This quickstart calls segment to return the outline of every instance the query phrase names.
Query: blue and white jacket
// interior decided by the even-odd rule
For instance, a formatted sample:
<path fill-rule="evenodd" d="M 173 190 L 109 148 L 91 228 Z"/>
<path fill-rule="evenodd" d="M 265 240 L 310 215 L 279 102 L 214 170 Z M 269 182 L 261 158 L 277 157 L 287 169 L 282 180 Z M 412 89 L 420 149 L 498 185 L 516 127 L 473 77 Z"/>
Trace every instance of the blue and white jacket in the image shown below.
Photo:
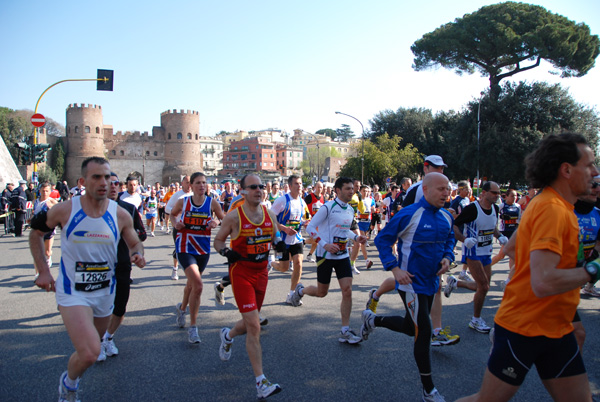
<path fill-rule="evenodd" d="M 385 269 L 390 270 L 397 266 L 401 269 L 413 274 L 412 285 L 401 285 L 396 282 L 396 289 L 420 294 L 433 295 L 437 292 L 439 285 L 439 278 L 436 274 L 440 268 L 440 262 L 444 258 L 454 262 L 454 255 L 453 250 L 455 243 L 453 228 L 453 219 L 450 213 L 444 209 L 439 209 L 429 204 L 424 197 L 418 202 L 400 210 L 380 232 L 374 241 Z M 398 259 L 393 255 L 392 248 L 397 239 L 398 241 Z"/>

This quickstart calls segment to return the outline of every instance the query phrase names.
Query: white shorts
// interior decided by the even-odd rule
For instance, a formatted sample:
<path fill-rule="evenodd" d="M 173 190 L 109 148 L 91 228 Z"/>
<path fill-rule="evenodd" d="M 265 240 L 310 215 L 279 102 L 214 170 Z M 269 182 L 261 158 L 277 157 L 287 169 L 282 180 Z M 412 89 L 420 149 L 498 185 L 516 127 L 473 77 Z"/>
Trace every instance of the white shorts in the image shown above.
<path fill-rule="evenodd" d="M 115 294 L 113 293 L 108 295 L 92 297 L 88 296 L 72 295 L 60 292 L 56 292 L 56 300 L 58 305 L 63 307 L 80 306 L 87 306 L 91 308 L 93 313 L 93 317 L 98 318 L 109 317 L 112 313 L 114 305 L 114 300 Z"/>

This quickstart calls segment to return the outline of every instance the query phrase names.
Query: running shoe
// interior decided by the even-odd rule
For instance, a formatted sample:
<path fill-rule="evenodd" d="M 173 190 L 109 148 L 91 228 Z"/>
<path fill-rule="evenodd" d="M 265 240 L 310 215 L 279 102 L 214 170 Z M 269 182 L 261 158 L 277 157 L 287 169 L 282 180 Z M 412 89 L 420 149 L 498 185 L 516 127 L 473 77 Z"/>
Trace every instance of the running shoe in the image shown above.
<path fill-rule="evenodd" d="M 105 347 L 102 341 L 99 355 L 98 356 L 96 361 L 98 362 L 102 362 L 106 360 L 107 357 Z"/>
<path fill-rule="evenodd" d="M 366 305 L 366 308 L 370 310 L 374 313 L 376 313 L 377 306 L 378 304 L 378 300 L 374 299 L 374 295 L 378 288 L 374 288 L 369 291 L 369 298 Z"/>
<path fill-rule="evenodd" d="M 220 334 L 220 338 L 221 342 L 219 350 L 219 355 L 222 361 L 227 361 L 230 359 L 231 355 L 231 347 L 233 342 L 233 338 L 231 341 L 226 340 L 225 336 L 229 334 L 230 330 L 230 329 L 225 327 L 221 329 Z"/>
<path fill-rule="evenodd" d="M 58 402 L 80 402 L 78 393 L 79 389 L 68 389 L 64 383 L 64 379 L 66 378 L 68 371 L 64 371 L 60 377 L 59 382 L 59 386 L 58 390 L 59 394 Z"/>
<path fill-rule="evenodd" d="M 588 286 L 587 284 L 582 288 L 581 293 L 584 294 L 589 295 L 595 297 L 600 297 L 600 293 L 595 287 L 591 286 Z"/>
<path fill-rule="evenodd" d="M 154 232 L 150 232 L 150 237 L 155 237 L 155 236 Z"/>
<path fill-rule="evenodd" d="M 460 342 L 460 335 L 450 335 L 450 326 L 447 326 L 436 335 L 432 334 L 431 346 L 443 346 L 452 345 L 456 344 Z"/>
<path fill-rule="evenodd" d="M 173 269 L 172 271 L 171 278 L 173 280 L 177 280 L 179 279 L 178 275 L 178 271 L 177 269 Z"/>
<path fill-rule="evenodd" d="M 350 330 L 350 329 L 343 333 L 341 331 L 338 340 L 341 344 L 342 343 L 356 344 L 361 342 L 362 338 L 356 335 L 353 330 Z"/>
<path fill-rule="evenodd" d="M 461 271 L 459 274 L 459 279 L 465 281 L 473 282 L 474 281 L 470 274 L 466 271 Z"/>
<path fill-rule="evenodd" d="M 109 338 L 105 340 L 102 343 L 104 347 L 106 355 L 107 356 L 111 357 L 112 356 L 117 356 L 119 352 L 113 340 Z"/>
<path fill-rule="evenodd" d="M 311 254 L 307 254 L 306 258 L 308 262 L 314 262 L 312 263 L 316 262 L 316 261 L 313 255 Z"/>
<path fill-rule="evenodd" d="M 261 383 L 257 385 L 257 396 L 258 400 L 264 400 L 268 397 L 276 394 L 282 391 L 281 387 L 277 384 L 273 384 L 265 378 L 261 382 Z"/>
<path fill-rule="evenodd" d="M 361 273 L 356 266 L 357 265 L 352 265 L 352 269 L 355 274 L 359 274 Z"/>
<path fill-rule="evenodd" d="M 371 310 L 367 309 L 362 312 L 363 323 L 361 327 L 361 334 L 362 340 L 367 340 L 369 335 L 374 331 L 375 327 L 374 320 L 376 316 Z"/>
<path fill-rule="evenodd" d="M 296 307 L 301 305 L 301 299 L 304 295 L 300 295 L 300 291 L 305 287 L 300 283 L 298 283 L 292 295 L 291 296 L 291 302 L 292 306 Z"/>
<path fill-rule="evenodd" d="M 428 393 L 424 390 L 423 389 L 423 394 L 422 401 L 425 402 L 445 402 L 445 400 L 443 396 L 438 392 L 436 388 L 435 388 L 430 392 L 432 393 Z"/>
<path fill-rule="evenodd" d="M 215 300 L 218 304 L 223 305 L 225 304 L 224 294 L 224 290 L 219 290 L 220 282 L 217 282 L 214 284 Z"/>
<path fill-rule="evenodd" d="M 259 318 L 260 326 L 264 326 L 268 325 L 268 318 L 264 318 L 259 315 Z"/>
<path fill-rule="evenodd" d="M 166 234 L 170 234 L 171 232 L 171 230 L 169 229 L 167 229 Z"/>
<path fill-rule="evenodd" d="M 482 318 L 478 318 L 480 319 L 473 319 L 468 323 L 469 328 L 476 330 L 478 332 L 482 333 L 487 334 L 490 332 L 491 328 L 485 322 Z"/>
<path fill-rule="evenodd" d="M 366 269 L 369 270 L 373 265 L 373 261 L 369 260 L 366 260 L 365 265 L 366 265 Z"/>
<path fill-rule="evenodd" d="M 176 321 L 177 325 L 181 328 L 184 328 L 186 325 L 186 312 L 181 310 L 181 303 L 176 304 L 176 315 L 177 313 Z"/>
<path fill-rule="evenodd" d="M 445 287 L 444 292 L 445 297 L 449 298 L 451 294 L 454 289 L 456 289 L 458 281 L 453 275 L 448 275 L 447 278 L 447 283 Z"/>
<path fill-rule="evenodd" d="M 189 343 L 196 344 L 200 343 L 201 341 L 198 332 L 198 328 L 195 326 L 190 326 L 188 330 L 188 339 Z"/>

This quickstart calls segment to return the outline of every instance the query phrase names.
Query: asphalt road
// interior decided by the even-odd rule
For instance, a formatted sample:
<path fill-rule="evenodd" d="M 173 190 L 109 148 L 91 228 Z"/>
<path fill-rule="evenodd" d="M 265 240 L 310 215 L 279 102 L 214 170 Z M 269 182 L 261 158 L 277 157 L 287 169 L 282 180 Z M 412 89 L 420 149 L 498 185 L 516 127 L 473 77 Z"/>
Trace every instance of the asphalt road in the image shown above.
<path fill-rule="evenodd" d="M 83 377 L 81 385 L 83 401 L 255 401 L 254 379 L 245 348 L 243 336 L 234 340 L 232 360 L 223 363 L 218 356 L 220 328 L 231 325 L 240 318 L 229 287 L 226 291 L 226 306 L 215 305 L 213 283 L 227 273 L 223 257 L 213 253 L 203 277 L 205 284 L 199 316 L 199 331 L 202 342 L 198 345 L 188 344 L 186 330 L 175 326 L 175 304 L 181 300 L 185 280 L 170 280 L 172 237 L 157 231 L 157 237 L 145 241 L 147 264 L 145 269 L 134 268 L 131 296 L 125 320 L 114 339 L 121 353 L 91 367 Z M 329 296 L 322 299 L 305 297 L 303 306 L 295 308 L 283 303 L 290 284 L 290 273 L 275 273 L 271 275 L 262 314 L 270 320 L 261 335 L 265 373 L 270 380 L 280 384 L 284 391 L 269 399 L 275 401 L 420 401 L 421 386 L 412 351 L 412 338 L 379 327 L 367 341 L 355 346 L 338 343 L 337 338 L 340 327 L 339 305 L 341 297 L 337 281 L 333 278 Z M 26 238 L 2 237 L 0 241 L 0 354 L 0 401 L 47 401 L 56 399 L 59 376 L 66 368 L 68 358 L 73 349 L 56 308 L 54 296 L 34 287 L 32 262 Z M 433 380 L 447 401 L 478 391 L 490 348 L 489 336 L 477 333 L 466 326 L 472 314 L 472 293 L 459 289 L 448 299 L 444 298 L 444 323 L 462 337 L 458 345 L 432 349 Z M 583 296 L 579 310 L 588 334 L 583 353 L 596 399 L 600 401 L 600 383 L 598 309 L 600 300 Z M 372 245 L 368 253 L 375 261 L 373 268 L 354 277 L 352 327 L 358 333 L 369 290 L 391 275 L 383 270 Z M 496 266 L 482 317 L 490 324 L 503 295 L 498 283 L 506 278 L 508 264 L 504 261 Z M 533 369 L 526 381 L 513 400 L 530 402 L 551 400 Z M 378 314 L 405 314 L 398 294 L 388 294 L 381 299 Z M 316 265 L 306 262 L 302 281 L 305 285 L 316 283 Z M 52 272 L 56 276 L 60 252 L 60 234 L 55 242 Z"/>

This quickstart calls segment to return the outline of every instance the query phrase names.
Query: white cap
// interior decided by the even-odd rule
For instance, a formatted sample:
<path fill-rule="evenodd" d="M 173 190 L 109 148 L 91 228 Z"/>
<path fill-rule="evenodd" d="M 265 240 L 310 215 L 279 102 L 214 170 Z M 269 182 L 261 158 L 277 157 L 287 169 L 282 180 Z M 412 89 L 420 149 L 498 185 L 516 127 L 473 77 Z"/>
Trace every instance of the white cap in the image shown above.
<path fill-rule="evenodd" d="M 425 158 L 425 162 L 435 166 L 438 167 L 442 167 L 440 166 L 447 167 L 448 167 L 444 162 L 441 156 L 437 155 L 430 155 Z"/>

